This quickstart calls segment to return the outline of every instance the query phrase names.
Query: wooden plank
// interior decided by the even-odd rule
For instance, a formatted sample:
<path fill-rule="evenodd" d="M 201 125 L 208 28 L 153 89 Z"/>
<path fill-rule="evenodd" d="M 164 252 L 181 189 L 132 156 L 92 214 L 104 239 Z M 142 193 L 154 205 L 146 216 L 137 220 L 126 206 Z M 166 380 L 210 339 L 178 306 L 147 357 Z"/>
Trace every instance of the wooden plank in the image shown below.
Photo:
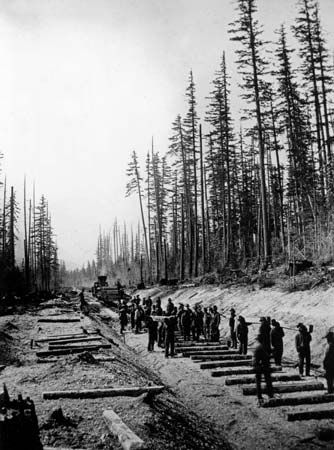
<path fill-rule="evenodd" d="M 289 406 L 306 405 L 326 403 L 334 402 L 334 394 L 321 394 L 319 395 L 306 396 L 296 397 L 289 397 L 269 399 L 261 406 L 266 407 L 274 407 Z"/>
<path fill-rule="evenodd" d="M 177 350 L 175 351 L 180 352 L 190 352 L 192 351 L 192 347 L 179 347 L 175 349 Z M 221 345 L 219 346 L 212 346 L 211 349 L 214 350 L 228 350 L 228 347 L 226 346 Z M 198 346 L 198 347 L 196 348 L 205 350 L 205 347 Z"/>
<path fill-rule="evenodd" d="M 102 337 L 98 335 L 95 336 L 97 337 L 93 337 L 66 339 L 53 341 L 49 341 L 49 346 L 63 345 L 66 344 L 79 343 L 86 342 L 97 341 L 102 340 Z"/>
<path fill-rule="evenodd" d="M 325 388 L 322 382 L 308 382 L 310 383 L 283 384 L 273 385 L 274 393 L 287 393 L 300 392 L 313 391 L 324 390 Z M 247 386 L 242 389 L 243 395 L 256 395 L 257 391 L 256 386 Z M 267 393 L 267 388 L 263 385 L 262 389 L 263 393 Z"/>
<path fill-rule="evenodd" d="M 164 386 L 147 386 L 145 387 L 122 387 L 116 388 L 96 389 L 77 391 L 52 391 L 43 393 L 43 399 L 47 400 L 51 399 L 68 398 L 73 398 L 77 399 L 110 397 L 121 396 L 138 396 L 148 392 L 156 394 L 163 392 Z"/>
<path fill-rule="evenodd" d="M 175 345 L 177 347 L 190 347 L 192 348 L 201 346 L 202 347 L 206 348 L 214 346 L 226 345 L 222 343 L 217 341 L 218 342 L 208 342 L 202 341 L 204 342 L 184 341 L 179 341 L 181 342 L 176 342 Z"/>
<path fill-rule="evenodd" d="M 80 317 L 76 318 L 42 318 L 38 319 L 38 322 L 41 323 L 67 323 L 76 322 L 80 322 Z"/>
<path fill-rule="evenodd" d="M 200 368 L 203 369 L 226 368 L 229 367 L 249 366 L 252 364 L 252 360 L 243 360 L 229 361 L 225 361 L 219 360 L 221 361 L 216 361 L 210 362 L 200 363 Z"/>
<path fill-rule="evenodd" d="M 240 367 L 240 368 L 219 370 L 213 371 L 211 372 L 211 376 L 216 377 L 222 377 L 236 375 L 244 375 L 255 374 L 255 370 L 251 367 Z M 278 372 L 282 371 L 282 367 L 271 367 L 271 372 Z"/>
<path fill-rule="evenodd" d="M 195 350 L 191 351 L 183 352 L 183 355 L 184 357 L 208 355 L 238 355 L 239 353 L 238 351 L 224 350 Z"/>
<path fill-rule="evenodd" d="M 243 360 L 245 361 L 252 360 L 252 356 L 250 355 L 238 355 L 240 354 L 234 355 L 198 355 L 196 354 L 191 356 L 191 360 L 195 362 L 204 361 L 228 361 L 239 360 L 239 361 Z"/>
<path fill-rule="evenodd" d="M 98 362 L 112 362 L 116 360 L 116 358 L 111 356 L 112 357 L 105 356 L 107 357 L 103 357 L 102 355 L 100 356 L 94 356 L 94 359 Z M 59 359 L 55 358 L 40 358 L 42 359 L 37 359 L 37 363 L 40 364 L 51 363 L 55 363 L 59 361 Z"/>
<path fill-rule="evenodd" d="M 51 343 L 55 343 L 67 341 L 71 340 L 74 342 L 80 342 L 80 340 L 88 340 L 86 339 L 93 340 L 102 337 L 98 334 L 90 335 L 88 335 L 81 333 L 77 336 L 71 337 L 72 336 L 64 337 L 52 338 L 48 338 L 36 339 L 35 342 L 40 343 L 48 342 Z"/>
<path fill-rule="evenodd" d="M 245 376 L 241 377 L 227 378 L 225 381 L 225 385 L 232 386 L 230 385 L 235 385 L 250 384 L 255 383 L 255 373 L 254 376 Z M 272 381 L 275 382 L 280 381 L 278 382 L 291 381 L 299 381 L 302 379 L 300 375 L 296 374 L 291 375 L 287 374 L 279 374 L 277 375 L 272 375 Z"/>
<path fill-rule="evenodd" d="M 71 338 L 78 337 L 78 338 L 88 336 L 84 333 L 80 332 L 81 333 L 76 333 L 60 335 L 51 335 L 43 337 L 44 338 L 35 339 L 35 341 L 40 343 L 45 342 L 52 340 L 58 340 L 67 339 Z"/>
<path fill-rule="evenodd" d="M 334 419 L 334 409 L 326 409 L 326 410 L 304 411 L 287 413 L 286 417 L 288 421 L 314 420 L 330 419 Z"/>
<path fill-rule="evenodd" d="M 102 348 L 101 345 L 95 345 L 97 346 L 91 345 L 93 346 L 88 346 L 71 348 L 55 349 L 46 351 L 42 351 L 36 352 L 36 356 L 39 357 L 47 357 L 52 356 L 65 355 L 84 352 L 85 351 L 96 351 Z M 110 348 L 112 346 L 109 344 L 103 344 L 105 345 L 109 345 L 110 347 L 103 347 L 106 348 Z"/>
<path fill-rule="evenodd" d="M 105 410 L 103 413 L 103 417 L 106 423 L 108 428 L 112 434 L 117 437 L 121 445 L 124 450 L 135 450 L 144 448 L 144 441 L 137 436 L 121 419 L 113 410 Z"/>
<path fill-rule="evenodd" d="M 87 348 L 85 349 L 89 350 L 91 346 L 98 346 L 101 348 L 111 348 L 111 344 L 109 343 L 99 343 L 93 344 L 83 345 L 83 343 L 79 342 L 78 345 L 68 344 L 63 344 L 61 343 L 52 345 L 51 347 L 49 344 L 49 350 L 68 349 Z"/>

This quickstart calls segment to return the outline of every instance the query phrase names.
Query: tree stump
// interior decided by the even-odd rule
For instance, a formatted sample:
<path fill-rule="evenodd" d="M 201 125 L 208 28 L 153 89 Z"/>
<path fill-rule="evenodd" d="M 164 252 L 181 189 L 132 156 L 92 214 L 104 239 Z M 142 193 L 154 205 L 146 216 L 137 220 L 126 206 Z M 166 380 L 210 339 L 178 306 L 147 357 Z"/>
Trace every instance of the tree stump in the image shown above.
<path fill-rule="evenodd" d="M 17 399 L 10 400 L 5 384 L 3 392 L 0 396 L 0 449 L 7 450 L 43 450 L 43 447 L 40 441 L 38 423 L 34 404 L 32 400 L 28 397 L 24 400 L 20 394 Z"/>

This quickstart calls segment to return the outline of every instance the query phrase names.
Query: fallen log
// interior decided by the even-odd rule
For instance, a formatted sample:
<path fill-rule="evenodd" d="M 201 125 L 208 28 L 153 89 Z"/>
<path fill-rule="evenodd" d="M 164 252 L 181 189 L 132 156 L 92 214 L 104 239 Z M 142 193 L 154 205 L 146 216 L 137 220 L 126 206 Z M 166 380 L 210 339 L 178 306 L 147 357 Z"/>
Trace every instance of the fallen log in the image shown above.
<path fill-rule="evenodd" d="M 261 406 L 265 407 L 269 407 L 292 406 L 314 404 L 329 403 L 334 401 L 334 394 L 320 394 L 322 395 L 317 395 L 297 397 L 292 397 L 278 398 L 270 399 Z"/>
<path fill-rule="evenodd" d="M 51 356 L 64 355 L 78 353 L 83 352 L 88 350 L 91 351 L 97 351 L 102 348 L 101 344 L 96 346 L 92 345 L 93 346 L 87 346 L 71 348 L 56 349 L 45 351 L 36 352 L 36 356 L 39 357 L 47 357 Z M 104 346 L 109 345 L 109 347 L 103 347 L 104 348 L 109 348 L 112 346 L 109 344 L 103 344 Z"/>
<path fill-rule="evenodd" d="M 245 377 L 241 377 L 227 378 L 225 381 L 225 385 L 232 386 L 230 385 L 235 385 L 250 384 L 255 383 L 255 376 L 243 376 Z M 279 374 L 277 375 L 272 375 L 271 379 L 272 379 L 273 382 L 277 382 L 277 381 L 281 382 L 288 381 L 299 381 L 301 380 L 301 376 L 297 374 L 295 375 L 283 374 Z"/>
<path fill-rule="evenodd" d="M 245 366 L 249 366 L 252 364 L 252 360 L 243 360 L 229 361 L 225 361 L 219 360 L 221 361 L 217 361 L 202 363 L 200 365 L 200 369 L 208 369 L 221 368 L 234 367 Z"/>
<path fill-rule="evenodd" d="M 334 419 L 334 409 L 329 409 L 325 410 L 306 411 L 287 413 L 286 417 L 288 421 L 314 420 L 330 419 Z"/>
<path fill-rule="evenodd" d="M 116 388 L 96 389 L 77 391 L 52 391 L 43 393 L 43 398 L 44 400 L 64 398 L 73 398 L 77 399 L 110 397 L 121 396 L 133 396 L 135 397 L 145 393 L 150 393 L 157 394 L 162 392 L 165 386 L 147 386 L 145 387 L 122 387 Z"/>
<path fill-rule="evenodd" d="M 38 322 L 43 323 L 67 323 L 76 322 L 80 322 L 80 317 L 76 318 L 42 318 L 38 319 Z"/>
<path fill-rule="evenodd" d="M 242 375 L 255 374 L 255 370 L 251 367 L 239 367 L 241 368 L 232 369 L 234 368 L 221 370 L 213 371 L 211 372 L 211 376 L 214 377 L 220 377 L 236 375 Z M 278 372 L 282 371 L 282 369 L 279 365 L 275 367 L 271 367 L 271 372 Z"/>
<path fill-rule="evenodd" d="M 252 356 L 250 355 L 238 355 L 240 354 L 234 355 L 198 355 L 196 354 L 191 356 L 191 360 L 195 362 L 204 361 L 231 361 L 235 360 L 244 361 L 248 361 L 252 360 Z"/>
<path fill-rule="evenodd" d="M 324 390 L 325 388 L 322 382 L 311 382 L 307 383 L 285 384 L 273 385 L 274 393 L 287 393 L 300 392 L 313 391 Z M 255 386 L 249 386 L 242 389 L 243 395 L 256 395 L 257 391 Z M 266 387 L 262 388 L 263 393 L 267 393 Z"/>
<path fill-rule="evenodd" d="M 128 427 L 121 419 L 113 410 L 106 410 L 103 412 L 103 416 L 108 428 L 113 435 L 117 437 L 121 445 L 124 450 L 131 450 L 140 449 L 144 448 L 144 441 L 141 439 L 133 432 Z"/>

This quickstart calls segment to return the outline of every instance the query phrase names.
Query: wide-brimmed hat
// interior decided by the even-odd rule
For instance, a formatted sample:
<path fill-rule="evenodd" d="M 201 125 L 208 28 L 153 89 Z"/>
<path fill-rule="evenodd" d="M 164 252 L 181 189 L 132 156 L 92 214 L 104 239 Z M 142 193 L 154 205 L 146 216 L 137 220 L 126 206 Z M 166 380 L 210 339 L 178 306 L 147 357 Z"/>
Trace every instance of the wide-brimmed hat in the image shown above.
<path fill-rule="evenodd" d="M 305 327 L 303 323 L 298 323 L 297 327 L 298 328 L 296 329 L 303 328 Z"/>

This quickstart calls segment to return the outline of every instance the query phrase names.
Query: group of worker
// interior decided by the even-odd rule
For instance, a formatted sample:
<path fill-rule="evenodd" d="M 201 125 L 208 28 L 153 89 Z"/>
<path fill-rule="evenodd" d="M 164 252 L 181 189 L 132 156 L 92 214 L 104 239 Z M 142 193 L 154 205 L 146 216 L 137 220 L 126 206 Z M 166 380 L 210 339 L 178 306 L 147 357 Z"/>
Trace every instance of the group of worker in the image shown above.
<path fill-rule="evenodd" d="M 128 323 L 128 314 L 130 315 L 131 329 L 138 334 L 143 328 L 147 329 L 148 337 L 148 351 L 153 351 L 155 343 L 160 347 L 164 347 L 166 358 L 175 356 L 175 331 L 179 332 L 185 341 L 199 341 L 201 335 L 207 341 L 217 342 L 221 339 L 219 330 L 221 319 L 224 315 L 219 313 L 216 306 L 202 308 L 200 303 L 191 308 L 189 304 L 185 305 L 181 303 L 176 307 L 169 297 L 164 311 L 161 305 L 161 298 L 157 298 L 154 304 L 151 297 L 141 299 L 137 294 L 128 305 L 123 304 L 120 308 L 120 315 L 121 333 L 125 330 Z M 274 394 L 271 377 L 270 357 L 274 357 L 275 366 L 281 366 L 283 353 L 283 340 L 285 333 L 279 322 L 269 317 L 261 317 L 256 340 L 256 345 L 253 352 L 253 366 L 255 373 L 258 400 L 260 405 L 263 401 L 261 385 L 261 379 L 263 374 L 267 388 L 268 397 L 272 398 Z M 228 320 L 230 332 L 228 344 L 232 349 L 238 349 L 240 355 L 246 355 L 248 351 L 248 328 L 255 322 L 247 322 L 243 316 L 236 316 L 235 308 L 231 308 Z M 298 357 L 298 366 L 300 375 L 310 375 L 311 359 L 310 345 L 312 338 L 312 325 L 309 329 L 302 323 L 298 323 L 297 328 L 298 332 L 295 337 L 295 344 Z M 328 393 L 334 393 L 334 332 L 329 332 L 326 336 L 328 344 L 324 361 L 325 374 L 327 381 Z"/>

